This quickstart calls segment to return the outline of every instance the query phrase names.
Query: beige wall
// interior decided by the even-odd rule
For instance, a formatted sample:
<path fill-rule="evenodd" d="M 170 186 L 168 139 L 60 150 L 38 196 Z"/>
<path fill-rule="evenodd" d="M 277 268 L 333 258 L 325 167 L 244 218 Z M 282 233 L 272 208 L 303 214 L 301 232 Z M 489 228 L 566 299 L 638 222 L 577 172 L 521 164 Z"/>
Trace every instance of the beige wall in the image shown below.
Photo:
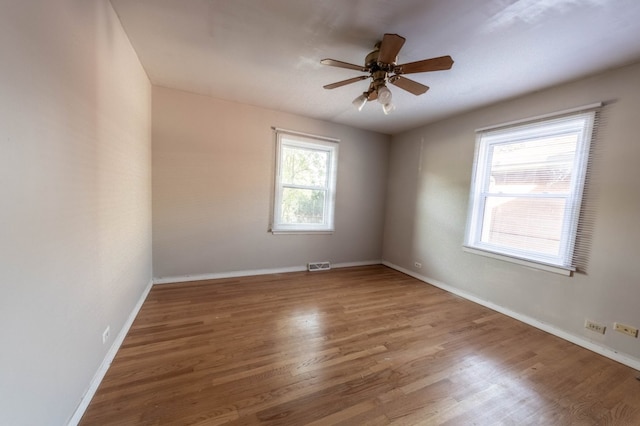
<path fill-rule="evenodd" d="M 159 278 L 214 274 L 305 266 L 308 261 L 329 261 L 336 263 L 380 261 L 382 253 L 382 236 L 389 142 L 388 136 L 279 112 L 158 87 L 153 87 L 153 234 L 154 276 Z M 268 232 L 272 207 L 275 149 L 272 126 L 340 139 L 335 220 L 336 231 L 331 235 L 273 235 Z"/>
<path fill-rule="evenodd" d="M 0 8 L 0 238 L 0 425 L 62 425 L 71 417 L 115 338 L 151 279 L 151 86 L 108 1 L 79 1 L 2 1 Z M 111 339 L 103 346 L 101 334 L 108 324 L 111 328 Z"/>
<path fill-rule="evenodd" d="M 635 362 L 640 362 L 640 341 L 613 331 L 612 323 L 616 321 L 640 327 L 640 263 L 638 259 L 640 204 L 640 142 L 640 63 L 475 111 L 417 129 L 394 137 L 390 155 L 390 174 L 383 257 L 386 261 L 475 297 L 550 326 L 591 343 L 616 351 Z M 595 196 L 594 232 L 586 273 L 566 277 L 468 253 L 462 251 L 475 142 L 475 129 L 482 127 L 557 111 L 599 101 L 607 103 L 603 111 L 591 190 Z M 607 325 L 607 333 L 602 336 L 583 329 L 585 317 Z M 423 263 L 421 270 L 414 267 L 415 261 Z"/>

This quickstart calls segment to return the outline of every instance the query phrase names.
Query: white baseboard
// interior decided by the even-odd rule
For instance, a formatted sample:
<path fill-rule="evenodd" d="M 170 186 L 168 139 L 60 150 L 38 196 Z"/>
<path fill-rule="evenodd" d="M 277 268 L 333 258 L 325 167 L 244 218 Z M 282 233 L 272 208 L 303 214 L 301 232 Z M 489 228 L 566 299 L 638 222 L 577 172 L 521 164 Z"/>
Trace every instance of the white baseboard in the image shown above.
<path fill-rule="evenodd" d="M 454 287 L 422 275 L 389 262 L 383 261 L 384 265 L 413 277 L 419 280 L 449 292 L 503 314 L 568 341 L 577 345 L 640 371 L 640 360 L 633 357 L 622 354 L 608 347 L 594 343 L 580 336 L 575 335 L 526 315 L 511 310 L 507 308 L 493 303 Z"/>
<path fill-rule="evenodd" d="M 195 281 L 220 279 L 241 277 L 282 273 L 307 271 L 307 266 L 305 265 L 290 267 L 263 269 L 236 271 L 178 276 L 166 277 L 158 277 L 153 279 L 153 284 L 158 284 L 177 283 Z M 361 266 L 366 266 L 382 264 L 382 260 L 370 260 L 366 261 L 361 261 L 330 264 L 332 269 Z"/>
<path fill-rule="evenodd" d="M 143 292 L 126 321 L 107 352 L 101 364 L 90 383 L 89 387 L 81 399 L 80 403 L 68 423 L 69 426 L 76 426 L 80 421 L 96 392 L 107 371 L 116 355 L 145 300 L 153 285 L 153 281 L 149 281 Z"/>

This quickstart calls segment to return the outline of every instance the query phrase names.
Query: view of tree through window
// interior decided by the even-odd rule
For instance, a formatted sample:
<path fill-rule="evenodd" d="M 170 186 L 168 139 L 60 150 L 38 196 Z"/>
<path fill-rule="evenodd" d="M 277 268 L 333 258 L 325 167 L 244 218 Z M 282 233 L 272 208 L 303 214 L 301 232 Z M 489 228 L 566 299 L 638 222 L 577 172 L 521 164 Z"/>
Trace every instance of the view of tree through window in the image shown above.
<path fill-rule="evenodd" d="M 337 142 L 292 134 L 283 133 L 277 135 L 277 167 L 273 230 L 277 232 L 284 231 L 333 231 L 333 213 L 335 194 L 335 182 L 337 158 Z"/>
<path fill-rule="evenodd" d="M 282 154 L 282 183 L 284 187 L 282 198 L 282 208 L 281 213 L 283 222 L 290 223 L 322 223 L 324 217 L 327 177 L 327 169 L 329 156 L 329 152 L 295 147 L 284 147 Z"/>

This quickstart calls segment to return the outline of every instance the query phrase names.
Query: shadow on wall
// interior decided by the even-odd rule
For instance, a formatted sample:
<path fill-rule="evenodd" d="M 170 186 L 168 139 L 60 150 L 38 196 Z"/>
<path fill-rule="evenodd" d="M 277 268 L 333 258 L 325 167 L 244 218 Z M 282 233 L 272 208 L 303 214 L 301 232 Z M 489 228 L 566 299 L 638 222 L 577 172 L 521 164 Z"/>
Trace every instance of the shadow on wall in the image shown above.
<path fill-rule="evenodd" d="M 416 179 L 414 210 L 412 219 L 413 227 L 411 248 L 414 261 L 421 264 L 421 268 L 414 264 L 413 269 L 428 277 L 444 280 L 449 269 L 456 264 L 462 252 L 468 205 L 469 191 L 475 145 L 474 134 L 453 129 L 445 136 L 439 135 L 421 138 L 419 145 L 419 162 Z M 450 129 L 444 124 L 445 131 Z"/>

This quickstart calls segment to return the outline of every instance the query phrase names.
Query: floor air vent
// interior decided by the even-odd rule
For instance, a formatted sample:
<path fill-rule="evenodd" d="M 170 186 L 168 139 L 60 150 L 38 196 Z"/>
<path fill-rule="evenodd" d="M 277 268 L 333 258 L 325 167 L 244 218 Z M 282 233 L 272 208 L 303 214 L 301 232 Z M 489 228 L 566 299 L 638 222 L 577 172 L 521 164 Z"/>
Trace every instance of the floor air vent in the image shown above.
<path fill-rule="evenodd" d="M 307 264 L 307 270 L 310 271 L 319 271 L 330 270 L 331 268 L 330 262 L 313 262 Z"/>

